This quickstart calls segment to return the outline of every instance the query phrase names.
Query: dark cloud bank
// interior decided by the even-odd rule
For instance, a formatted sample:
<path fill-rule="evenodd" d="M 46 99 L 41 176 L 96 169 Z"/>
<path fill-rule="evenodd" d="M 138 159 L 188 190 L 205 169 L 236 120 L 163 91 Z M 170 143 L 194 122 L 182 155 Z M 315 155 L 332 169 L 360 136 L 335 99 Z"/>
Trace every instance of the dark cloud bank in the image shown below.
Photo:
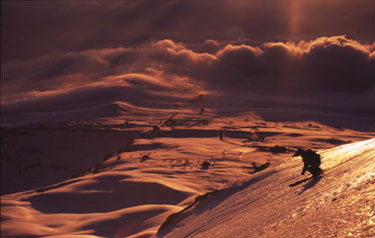
<path fill-rule="evenodd" d="M 342 35 L 332 37 L 321 37 L 311 41 L 287 42 L 267 42 L 256 47 L 248 44 L 219 42 L 212 40 L 191 46 L 170 40 L 163 40 L 147 43 L 139 47 L 89 50 L 43 56 L 32 60 L 21 61 L 5 65 L 2 72 L 2 102 L 5 115 L 19 112 L 60 111 L 96 106 L 117 101 L 125 101 L 139 106 L 156 107 L 169 107 L 175 103 L 186 101 L 195 95 L 203 92 L 222 104 L 215 103 L 208 105 L 219 112 L 224 107 L 262 106 L 287 107 L 320 110 L 374 118 L 373 110 L 375 102 L 375 44 L 363 44 Z"/>
<path fill-rule="evenodd" d="M 1 99 L 2 107 L 2 123 L 29 115 L 47 112 L 74 113 L 84 108 L 99 109 L 103 106 L 118 101 L 128 102 L 134 105 L 152 108 L 169 108 L 177 102 L 187 102 L 193 97 L 202 93 L 207 95 L 207 105 L 219 113 L 227 112 L 226 108 L 244 108 L 244 112 L 251 109 L 265 107 L 309 109 L 364 117 L 374 120 L 375 92 L 375 63 L 374 0 L 354 1 L 324 0 L 310 1 L 287 0 L 283 1 L 270 0 L 254 1 L 229 0 L 213 1 L 147 1 L 132 1 L 2 1 Z"/>

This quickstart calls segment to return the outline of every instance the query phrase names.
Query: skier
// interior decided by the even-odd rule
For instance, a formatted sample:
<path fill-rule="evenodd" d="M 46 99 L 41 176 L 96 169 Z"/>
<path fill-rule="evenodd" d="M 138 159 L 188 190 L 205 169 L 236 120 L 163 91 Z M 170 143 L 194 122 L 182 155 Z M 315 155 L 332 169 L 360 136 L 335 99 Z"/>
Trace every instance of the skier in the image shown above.
<path fill-rule="evenodd" d="M 299 148 L 293 156 L 293 157 L 300 156 L 302 157 L 304 164 L 303 171 L 302 169 L 301 175 L 304 175 L 306 171 L 308 171 L 314 176 L 312 177 L 317 177 L 322 173 L 322 169 L 320 168 L 321 160 L 320 155 L 310 149 L 306 150 Z"/>
<path fill-rule="evenodd" d="M 224 131 L 221 131 L 219 134 L 219 138 L 222 142 L 223 141 L 224 133 Z"/>

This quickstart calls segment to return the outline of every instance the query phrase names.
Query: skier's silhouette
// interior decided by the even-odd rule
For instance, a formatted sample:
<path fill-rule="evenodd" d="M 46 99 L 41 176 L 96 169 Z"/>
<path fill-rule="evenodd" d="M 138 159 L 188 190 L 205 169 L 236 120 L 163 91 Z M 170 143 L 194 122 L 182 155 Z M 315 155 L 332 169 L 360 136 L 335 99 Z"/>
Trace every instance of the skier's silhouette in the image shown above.
<path fill-rule="evenodd" d="M 313 151 L 309 149 L 308 150 L 304 150 L 300 148 L 299 148 L 293 156 L 293 157 L 300 156 L 303 158 L 304 166 L 302 171 L 301 174 L 304 175 L 306 171 L 309 171 L 314 177 L 318 177 L 322 172 L 322 169 L 320 168 L 321 160 L 320 155 Z"/>
<path fill-rule="evenodd" d="M 224 135 L 224 131 L 221 131 L 219 134 L 219 138 L 222 142 L 224 139 L 223 140 Z"/>

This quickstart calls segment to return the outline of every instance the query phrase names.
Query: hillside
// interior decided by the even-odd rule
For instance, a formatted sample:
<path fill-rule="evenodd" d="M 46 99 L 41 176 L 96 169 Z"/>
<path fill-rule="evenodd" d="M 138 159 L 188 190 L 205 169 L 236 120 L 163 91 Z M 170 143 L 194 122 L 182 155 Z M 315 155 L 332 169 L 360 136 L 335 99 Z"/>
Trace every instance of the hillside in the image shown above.
<path fill-rule="evenodd" d="M 288 158 L 286 162 L 271 170 L 260 173 L 245 183 L 212 193 L 190 208 L 179 214 L 159 231 L 159 236 L 168 237 L 315 237 L 373 237 L 375 233 L 375 138 L 365 141 L 344 145 L 328 150 L 322 151 L 322 167 L 325 171 L 323 176 L 319 179 L 302 180 L 306 177 L 299 175 L 301 164 L 299 158 Z M 298 181 L 302 182 L 294 187 L 289 186 Z"/>
<path fill-rule="evenodd" d="M 149 120 L 125 120 L 121 117 L 54 125 L 46 124 L 7 128 L 3 128 L 2 155 L 1 237 L 153 237 L 157 235 L 170 237 L 193 236 L 218 236 L 225 237 L 230 234 L 278 237 L 283 234 L 287 237 L 293 232 L 305 232 L 305 227 L 321 227 L 312 234 L 331 234 L 335 232 L 373 234 L 372 217 L 373 176 L 374 138 L 374 133 L 331 127 L 311 121 L 299 122 L 269 122 L 253 115 L 238 117 L 224 117 L 186 113 L 172 114 L 164 112 L 159 123 Z M 306 181 L 294 187 L 287 186 L 309 177 L 299 175 L 302 166 L 301 159 L 291 157 L 297 147 L 311 148 L 322 153 L 325 175 L 318 181 Z M 167 219 L 170 215 L 183 211 L 173 219 Z M 350 141 L 363 141 L 351 145 Z M 263 171 L 257 170 L 268 164 Z"/>

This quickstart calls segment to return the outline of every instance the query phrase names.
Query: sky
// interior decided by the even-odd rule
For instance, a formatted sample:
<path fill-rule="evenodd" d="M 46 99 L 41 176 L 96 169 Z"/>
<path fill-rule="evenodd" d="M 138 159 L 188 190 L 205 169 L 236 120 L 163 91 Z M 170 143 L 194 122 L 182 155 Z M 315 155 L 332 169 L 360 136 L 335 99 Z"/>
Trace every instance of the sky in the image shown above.
<path fill-rule="evenodd" d="M 192 0 L 188 1 L 176 0 L 133 0 L 129 1 L 2 1 L 1 18 L 1 106 L 8 107 L 15 105 L 45 105 L 55 101 L 57 105 L 73 98 L 93 104 L 100 101 L 125 100 L 135 103 L 142 101 L 178 101 L 201 92 L 239 103 L 245 103 L 252 99 L 281 102 L 287 105 L 301 103 L 354 114 L 368 114 L 375 100 L 375 2 L 371 0 L 321 0 L 309 1 L 287 0 Z"/>

